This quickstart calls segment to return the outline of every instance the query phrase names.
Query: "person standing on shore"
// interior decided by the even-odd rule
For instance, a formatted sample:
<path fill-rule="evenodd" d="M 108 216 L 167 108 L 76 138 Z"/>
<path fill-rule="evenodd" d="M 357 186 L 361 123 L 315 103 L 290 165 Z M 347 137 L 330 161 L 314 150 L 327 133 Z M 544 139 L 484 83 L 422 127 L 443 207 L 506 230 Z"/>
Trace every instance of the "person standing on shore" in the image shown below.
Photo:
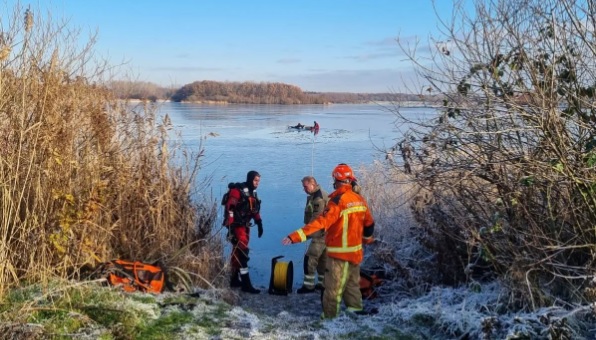
<path fill-rule="evenodd" d="M 256 171 L 248 171 L 245 183 L 229 183 L 229 190 L 225 199 L 225 214 L 224 224 L 228 229 L 229 238 L 232 245 L 232 252 L 230 261 L 231 267 L 231 274 L 230 287 L 241 287 L 242 291 L 254 294 L 260 293 L 260 290 L 253 288 L 248 271 L 250 228 L 252 219 L 258 227 L 258 237 L 262 237 L 263 231 L 262 220 L 260 214 L 260 206 L 261 202 L 257 194 L 257 188 L 260 182 L 261 175 Z"/>
<path fill-rule="evenodd" d="M 302 287 L 297 290 L 298 294 L 310 293 L 315 292 L 315 288 L 322 290 L 324 286 L 323 284 L 324 280 L 326 261 L 325 230 L 320 230 L 309 236 L 311 240 L 304 257 L 304 278 Z M 304 223 L 307 224 L 311 222 L 322 213 L 328 201 L 328 193 L 322 189 L 313 176 L 307 176 L 302 179 L 302 185 L 305 192 L 308 195 L 304 212 Z M 318 273 L 318 284 L 314 284 Z"/>
<path fill-rule="evenodd" d="M 363 313 L 362 297 L 359 286 L 360 274 L 360 265 L 363 259 L 363 244 L 373 243 L 374 220 L 366 202 L 364 198 L 353 191 L 351 183 L 355 178 L 352 170 L 347 164 L 341 163 L 335 167 L 332 173 L 335 191 L 329 195 L 329 201 L 323 213 L 313 221 L 298 229 L 282 239 L 282 244 L 287 245 L 306 241 L 308 236 L 320 230 L 326 230 L 325 241 L 327 249 L 326 269 L 322 299 L 323 311 L 322 318 L 334 318 L 339 314 L 342 298 L 348 310 L 357 313 Z"/>

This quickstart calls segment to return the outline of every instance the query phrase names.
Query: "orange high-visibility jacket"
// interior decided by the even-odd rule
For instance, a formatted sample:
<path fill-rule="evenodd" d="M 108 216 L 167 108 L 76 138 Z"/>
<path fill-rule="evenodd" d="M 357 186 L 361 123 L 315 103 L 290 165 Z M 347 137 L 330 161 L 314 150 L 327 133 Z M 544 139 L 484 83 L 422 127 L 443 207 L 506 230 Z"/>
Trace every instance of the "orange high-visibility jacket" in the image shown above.
<path fill-rule="evenodd" d="M 363 257 L 362 243 L 370 243 L 373 241 L 374 221 L 366 202 L 361 196 L 352 191 L 351 185 L 342 185 L 329 196 L 329 202 L 323 213 L 310 223 L 295 231 L 288 236 L 293 243 L 303 242 L 306 241 L 308 236 L 322 229 L 326 230 L 325 242 L 328 256 L 356 264 L 361 264 Z"/>

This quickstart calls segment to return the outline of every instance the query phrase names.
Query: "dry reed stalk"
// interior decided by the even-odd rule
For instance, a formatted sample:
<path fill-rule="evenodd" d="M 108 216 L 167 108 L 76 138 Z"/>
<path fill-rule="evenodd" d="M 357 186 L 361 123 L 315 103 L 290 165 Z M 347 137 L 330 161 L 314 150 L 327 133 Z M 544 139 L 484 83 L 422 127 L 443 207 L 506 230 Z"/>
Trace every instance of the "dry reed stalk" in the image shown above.
<path fill-rule="evenodd" d="M 46 283 L 56 277 L 79 278 L 81 269 L 118 257 L 148 261 L 159 260 L 168 265 L 194 270 L 203 278 L 213 279 L 211 265 L 198 266 L 191 260 L 221 250 L 213 243 L 208 246 L 197 241 L 210 236 L 215 217 L 215 201 L 194 202 L 191 198 L 196 187 L 195 178 L 202 153 L 188 153 L 179 145 L 169 143 L 171 126 L 167 117 L 157 117 L 157 107 L 147 105 L 134 108 L 117 100 L 102 84 L 104 64 L 91 68 L 92 41 L 79 49 L 75 32 L 66 30 L 66 26 L 53 24 L 49 18 L 34 16 L 39 24 L 33 22 L 34 10 L 26 10 L 24 27 L 17 24 L 22 8 L 17 8 L 3 35 L 3 42 L 12 42 L 8 57 L 0 62 L 0 202 L 0 296 L 23 280 Z M 173 256 L 181 249 L 186 249 L 184 256 Z"/>

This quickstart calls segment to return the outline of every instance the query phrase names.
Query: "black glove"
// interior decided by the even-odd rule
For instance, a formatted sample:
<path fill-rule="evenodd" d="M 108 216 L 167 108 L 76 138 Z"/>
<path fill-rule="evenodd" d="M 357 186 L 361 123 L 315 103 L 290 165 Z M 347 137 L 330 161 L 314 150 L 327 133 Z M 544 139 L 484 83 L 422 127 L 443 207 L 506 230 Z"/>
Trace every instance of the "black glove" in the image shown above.
<path fill-rule="evenodd" d="M 263 233 L 263 229 L 262 220 L 255 221 L 256 225 L 257 223 L 258 231 L 258 238 L 262 238 L 261 237 Z"/>

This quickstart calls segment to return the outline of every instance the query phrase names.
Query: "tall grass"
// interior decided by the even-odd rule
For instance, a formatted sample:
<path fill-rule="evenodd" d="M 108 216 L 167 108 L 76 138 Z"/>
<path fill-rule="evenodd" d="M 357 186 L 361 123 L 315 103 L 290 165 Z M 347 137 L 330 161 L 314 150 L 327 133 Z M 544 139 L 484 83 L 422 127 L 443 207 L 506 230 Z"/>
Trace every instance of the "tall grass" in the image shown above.
<path fill-rule="evenodd" d="M 0 294 L 23 281 L 46 282 L 53 277 L 78 278 L 82 269 L 118 257 L 152 261 L 160 260 L 168 266 L 181 266 L 208 279 L 214 275 L 219 257 L 209 255 L 221 253 L 221 243 L 210 238 L 216 207 L 213 199 L 205 198 L 198 203 L 190 197 L 201 197 L 193 192 L 195 176 L 200 163 L 201 153 L 192 154 L 170 141 L 172 136 L 171 125 L 167 116 L 159 117 L 155 106 L 141 105 L 133 108 L 126 103 L 120 102 L 102 85 L 108 77 L 109 66 L 104 61 L 96 60 L 93 51 L 94 36 L 86 43 L 80 43 L 78 32 L 68 29 L 64 23 L 55 23 L 49 14 L 43 17 L 17 6 L 2 24 L 3 29 L 0 44 Z"/>

